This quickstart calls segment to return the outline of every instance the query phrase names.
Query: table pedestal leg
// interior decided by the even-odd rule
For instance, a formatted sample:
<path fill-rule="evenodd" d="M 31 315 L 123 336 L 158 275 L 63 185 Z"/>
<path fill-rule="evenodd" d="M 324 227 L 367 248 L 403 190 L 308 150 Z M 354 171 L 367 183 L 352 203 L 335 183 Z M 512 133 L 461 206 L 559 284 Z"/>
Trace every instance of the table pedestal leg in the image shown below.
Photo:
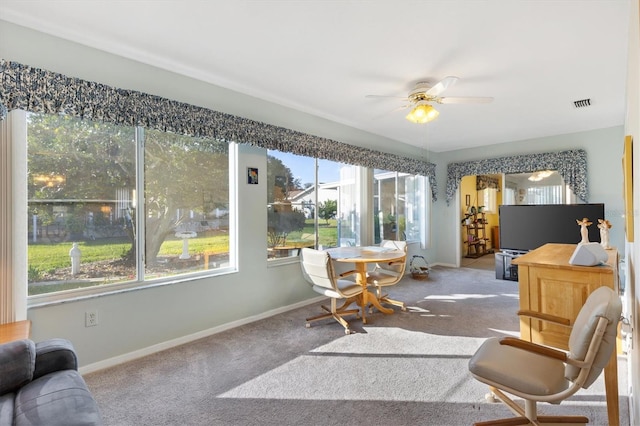
<path fill-rule="evenodd" d="M 386 308 L 381 305 L 377 297 L 374 293 L 369 292 L 367 288 L 366 273 L 366 263 L 357 263 L 356 265 L 358 274 L 357 275 L 357 283 L 361 285 L 364 290 L 362 294 L 361 302 L 361 306 L 363 311 L 363 321 L 364 319 L 364 311 L 369 303 L 370 303 L 381 312 L 385 314 L 392 314 L 394 311 L 390 308 Z"/>
<path fill-rule="evenodd" d="M 367 290 L 363 291 L 363 297 L 364 303 L 363 307 L 366 308 L 367 304 L 370 303 L 377 309 L 381 312 L 385 314 L 390 314 L 394 313 L 393 309 L 383 307 L 380 303 L 376 295 L 372 293 Z"/>

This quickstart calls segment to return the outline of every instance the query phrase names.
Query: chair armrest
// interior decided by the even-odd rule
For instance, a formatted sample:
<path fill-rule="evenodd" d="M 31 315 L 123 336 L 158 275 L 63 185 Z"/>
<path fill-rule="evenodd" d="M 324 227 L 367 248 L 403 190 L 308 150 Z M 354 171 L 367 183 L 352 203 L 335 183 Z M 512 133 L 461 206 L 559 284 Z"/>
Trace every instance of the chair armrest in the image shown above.
<path fill-rule="evenodd" d="M 519 316 L 524 316 L 529 317 L 540 320 L 554 323 L 562 326 L 571 327 L 572 325 L 568 319 L 548 314 L 527 310 L 521 310 L 516 314 Z"/>
<path fill-rule="evenodd" d="M 0 395 L 7 393 L 12 392 L 28 383 L 32 380 L 33 376 L 35 360 L 35 346 L 32 340 L 26 339 L 13 341 L 0 345 Z"/>
<path fill-rule="evenodd" d="M 499 340 L 501 345 L 505 345 L 514 347 L 545 356 L 551 358 L 557 359 L 566 362 L 567 360 L 567 355 L 565 352 L 548 347 L 540 345 L 513 337 L 505 337 Z"/>
<path fill-rule="evenodd" d="M 342 278 L 346 276 L 353 275 L 351 274 L 356 274 L 359 272 L 356 270 L 348 270 L 350 271 L 343 272 L 339 274 L 339 277 Z"/>
<path fill-rule="evenodd" d="M 37 378 L 52 372 L 71 369 L 77 371 L 78 365 L 77 356 L 71 342 L 65 339 L 51 339 L 36 343 L 36 350 L 35 369 L 33 377 L 34 381 Z"/>

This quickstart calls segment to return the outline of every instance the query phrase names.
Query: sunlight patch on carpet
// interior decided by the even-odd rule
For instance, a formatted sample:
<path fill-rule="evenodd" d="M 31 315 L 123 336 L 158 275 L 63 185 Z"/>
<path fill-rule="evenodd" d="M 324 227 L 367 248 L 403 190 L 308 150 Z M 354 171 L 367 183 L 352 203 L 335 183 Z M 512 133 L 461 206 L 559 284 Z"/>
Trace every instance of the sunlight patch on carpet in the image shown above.
<path fill-rule="evenodd" d="M 476 382 L 470 381 L 467 365 L 469 359 L 484 339 L 479 338 L 440 336 L 394 328 L 379 328 L 371 327 L 366 333 L 346 336 L 319 347 L 245 383 L 219 395 L 220 398 L 251 398 L 319 400 L 358 400 L 429 401 L 445 399 L 454 402 L 469 402 L 469 387 L 477 387 Z"/>

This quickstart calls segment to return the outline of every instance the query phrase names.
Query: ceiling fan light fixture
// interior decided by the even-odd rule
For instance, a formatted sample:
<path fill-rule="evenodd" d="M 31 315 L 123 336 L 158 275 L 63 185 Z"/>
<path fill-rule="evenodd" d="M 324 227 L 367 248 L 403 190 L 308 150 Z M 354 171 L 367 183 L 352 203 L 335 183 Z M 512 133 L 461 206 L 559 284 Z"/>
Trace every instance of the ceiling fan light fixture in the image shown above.
<path fill-rule="evenodd" d="M 536 182 L 540 181 L 546 178 L 551 176 L 554 172 L 550 170 L 545 170 L 543 171 L 538 171 L 533 173 L 528 179 L 529 181 Z"/>
<path fill-rule="evenodd" d="M 434 107 L 424 101 L 419 101 L 416 105 L 411 111 L 405 118 L 409 121 L 413 123 L 419 124 L 423 124 L 432 121 L 438 117 L 439 113 Z"/>

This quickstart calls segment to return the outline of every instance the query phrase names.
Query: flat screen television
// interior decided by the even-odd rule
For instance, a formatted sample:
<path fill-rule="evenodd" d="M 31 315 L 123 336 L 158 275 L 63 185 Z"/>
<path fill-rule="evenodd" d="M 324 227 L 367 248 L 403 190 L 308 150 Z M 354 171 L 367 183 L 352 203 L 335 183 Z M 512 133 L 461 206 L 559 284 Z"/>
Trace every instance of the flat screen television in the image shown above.
<path fill-rule="evenodd" d="M 587 217 L 592 223 L 588 228 L 589 242 L 600 242 L 600 233 L 597 227 L 598 219 L 605 219 L 605 211 L 604 204 L 560 204 L 556 205 L 499 205 L 499 218 L 500 250 L 505 251 L 526 252 L 537 248 L 547 243 L 556 243 L 577 244 L 581 241 L 580 226 L 576 221 Z"/>

